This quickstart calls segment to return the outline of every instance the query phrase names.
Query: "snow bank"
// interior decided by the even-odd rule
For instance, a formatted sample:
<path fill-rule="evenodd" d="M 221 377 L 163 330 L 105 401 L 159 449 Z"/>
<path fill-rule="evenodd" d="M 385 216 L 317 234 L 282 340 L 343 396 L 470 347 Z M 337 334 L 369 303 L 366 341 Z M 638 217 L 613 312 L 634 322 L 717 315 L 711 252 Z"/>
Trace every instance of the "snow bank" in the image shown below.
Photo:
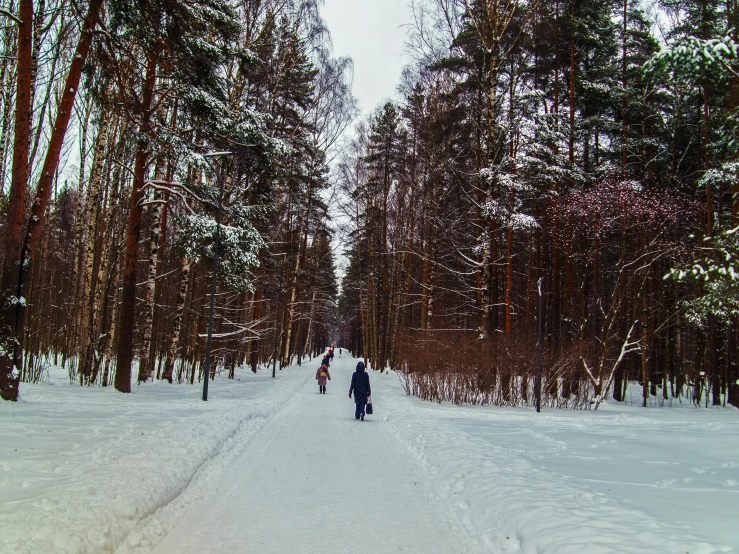
<path fill-rule="evenodd" d="M 428 482 L 433 484 L 436 497 L 449 505 L 459 526 L 479 545 L 480 551 L 549 554 L 661 553 L 704 554 L 739 551 L 739 411 L 732 409 L 661 408 L 644 409 L 606 403 L 596 412 L 549 410 L 537 415 L 532 409 L 500 408 L 474 408 L 430 404 L 405 395 L 393 378 L 372 375 L 377 411 L 403 444 Z"/>
<path fill-rule="evenodd" d="M 193 501 L 206 492 L 209 483 L 220 475 L 232 457 L 275 414 L 310 375 L 309 371 L 285 369 L 272 381 L 269 371 L 255 375 L 246 369 L 237 373 L 239 379 L 231 381 L 222 377 L 210 384 L 209 403 L 200 401 L 201 387 L 160 382 L 134 386 L 130 396 L 109 389 L 69 386 L 64 370 L 51 371 L 51 385 L 22 385 L 22 399 L 17 403 L 0 403 L 0 542 L 0 553 L 97 553 L 140 548 L 153 544 L 177 518 L 176 508 L 183 501 Z"/>

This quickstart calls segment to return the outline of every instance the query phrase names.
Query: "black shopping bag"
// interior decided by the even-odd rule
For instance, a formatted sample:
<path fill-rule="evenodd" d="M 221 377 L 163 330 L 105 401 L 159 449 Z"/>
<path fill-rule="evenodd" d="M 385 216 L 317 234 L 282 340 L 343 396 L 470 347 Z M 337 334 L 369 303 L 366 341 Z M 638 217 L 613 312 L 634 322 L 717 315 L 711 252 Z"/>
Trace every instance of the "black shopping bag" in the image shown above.
<path fill-rule="evenodd" d="M 370 401 L 366 406 L 366 414 L 368 415 L 372 415 L 373 413 L 373 406 L 371 400 Z"/>

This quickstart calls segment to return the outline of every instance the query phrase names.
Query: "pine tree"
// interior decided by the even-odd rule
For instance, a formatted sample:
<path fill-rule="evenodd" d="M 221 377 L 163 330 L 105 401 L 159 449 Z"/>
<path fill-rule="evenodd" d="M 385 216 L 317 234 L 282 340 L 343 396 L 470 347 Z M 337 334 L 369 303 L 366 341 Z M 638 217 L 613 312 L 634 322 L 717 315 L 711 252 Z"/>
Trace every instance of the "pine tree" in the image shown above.
<path fill-rule="evenodd" d="M 118 83 L 119 93 L 126 101 L 126 115 L 136 116 L 138 139 L 126 237 L 126 248 L 122 305 L 117 356 L 116 387 L 120 392 L 130 392 L 130 370 L 133 354 L 136 272 L 145 180 L 158 142 L 155 112 L 160 108 L 165 97 L 157 90 L 157 75 L 160 68 L 168 72 L 169 85 L 181 99 L 184 106 L 202 122 L 215 121 L 224 114 L 225 94 L 217 70 L 227 59 L 229 41 L 239 33 L 234 11 L 227 3 L 216 0 L 201 0 L 174 5 L 168 2 L 150 2 L 144 3 L 112 2 L 110 6 L 111 54 L 108 65 Z M 130 80 L 130 69 L 138 63 L 142 63 L 147 68 L 139 82 Z M 147 367 L 141 367 L 139 381 L 148 380 Z M 217 40 L 218 47 L 212 48 L 206 42 L 206 37 Z"/>

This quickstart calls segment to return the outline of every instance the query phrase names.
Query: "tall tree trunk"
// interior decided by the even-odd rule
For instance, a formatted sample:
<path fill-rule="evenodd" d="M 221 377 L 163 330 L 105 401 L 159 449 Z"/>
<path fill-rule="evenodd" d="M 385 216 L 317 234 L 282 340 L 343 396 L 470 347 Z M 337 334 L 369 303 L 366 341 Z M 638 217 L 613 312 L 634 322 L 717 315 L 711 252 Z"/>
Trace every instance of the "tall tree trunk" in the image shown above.
<path fill-rule="evenodd" d="M 11 108 L 13 93 L 12 78 L 15 71 L 15 61 L 10 55 L 5 55 L 0 60 L 0 93 L 2 96 L 2 122 L 0 125 L 0 195 L 5 196 L 6 154 L 7 148 L 9 141 L 9 135 Z M 3 30 L 3 40 L 2 51 L 6 53 L 10 53 L 15 32 L 14 26 L 6 26 Z M 12 1 L 8 7 L 9 11 L 15 9 Z M 2 276 L 0 274 L 0 284 L 2 280 Z"/>
<path fill-rule="evenodd" d="M 121 314 L 120 318 L 115 387 L 119 392 L 131 392 L 131 366 L 133 358 L 133 338 L 135 322 L 136 286 L 136 267 L 138 259 L 138 246 L 142 214 L 141 200 L 143 196 L 143 187 L 149 159 L 149 140 L 143 135 L 139 140 L 135 157 L 134 174 L 126 236 L 126 245 L 123 281 Z M 156 75 L 157 59 L 153 55 L 148 58 L 142 96 L 143 120 L 141 124 L 140 134 L 148 131 L 147 127 L 151 117 L 151 111 Z"/>
<path fill-rule="evenodd" d="M 628 108 L 627 87 L 628 83 L 627 68 L 627 43 L 628 21 L 628 0 L 623 0 L 622 48 L 622 83 L 623 95 L 621 104 L 622 120 L 621 138 L 622 142 L 621 148 L 622 166 L 622 178 L 626 179 L 626 171 L 628 160 L 627 142 L 628 134 Z"/>
<path fill-rule="evenodd" d="M 574 154 L 575 132 L 575 93 L 576 71 L 575 27 L 576 4 L 576 0 L 570 0 L 571 8 L 570 62 L 569 97 L 569 124 L 570 122 L 568 148 L 569 160 L 572 165 L 575 160 Z"/>
<path fill-rule="evenodd" d="M 486 216 L 483 221 L 483 249 L 481 262 L 482 266 L 481 300 L 480 327 L 480 333 L 488 337 L 493 332 L 491 313 L 493 292 L 491 289 L 491 284 L 493 279 L 492 272 L 494 270 L 492 249 L 493 231 L 489 228 L 492 224 Z M 492 187 L 489 184 L 486 188 L 486 195 L 485 200 L 487 205 L 491 205 L 493 201 Z"/>
<path fill-rule="evenodd" d="M 712 399 L 713 405 L 720 405 L 720 380 L 718 364 L 717 326 L 714 314 L 709 314 L 708 341 L 710 372 L 710 381 L 713 395 Z M 704 148 L 704 169 L 707 173 L 711 167 L 710 158 L 711 149 L 710 140 L 710 125 L 709 96 L 708 87 L 704 84 L 703 89 Z M 710 178 L 706 184 L 706 237 L 710 246 L 712 239 L 714 224 L 712 183 Z"/>
<path fill-rule="evenodd" d="M 729 341 L 730 363 L 729 382 L 727 403 L 739 408 L 739 316 L 733 316 L 729 332 Z M 739 226 L 739 180 L 734 180 L 732 187 L 732 228 Z"/>
<path fill-rule="evenodd" d="M 430 287 L 431 265 L 430 240 L 427 238 L 422 246 L 424 251 L 423 262 L 421 268 L 421 292 L 422 296 L 420 324 L 422 330 L 428 329 L 429 295 Z M 485 298 L 486 294 L 483 294 L 483 298 Z"/>
<path fill-rule="evenodd" d="M 512 330 L 512 315 L 513 311 L 512 302 L 513 280 L 513 258 L 514 228 L 509 226 L 507 230 L 507 260 L 506 267 L 507 271 L 506 280 L 506 292 L 505 301 L 506 305 L 505 310 L 505 333 L 510 334 Z"/>
<path fill-rule="evenodd" d="M 649 355 L 648 329 L 649 313 L 646 291 L 641 288 L 639 292 L 639 300 L 641 304 L 641 325 L 642 329 L 641 338 L 641 378 L 643 402 L 643 407 L 647 406 L 650 391 L 649 386 L 649 371 L 648 367 Z"/>
<path fill-rule="evenodd" d="M 105 309 L 102 303 L 109 301 L 109 287 L 115 278 L 113 269 L 117 266 L 118 252 L 115 247 L 119 237 L 117 231 L 118 220 L 117 216 L 120 210 L 120 195 L 123 177 L 121 165 L 116 165 L 112 173 L 110 192 L 109 211 L 107 215 L 105 229 L 100 231 L 100 240 L 103 246 L 98 267 L 96 292 L 92 305 L 92 323 L 89 334 L 93 347 L 92 358 L 91 383 L 95 383 L 103 356 L 109 343 L 111 331 L 104 335 L 100 334 L 104 327 Z M 112 149 L 115 139 L 124 137 L 129 123 L 124 119 L 120 125 L 119 131 L 111 134 L 111 150 L 118 159 L 123 159 L 125 152 L 125 141 L 119 139 L 117 148 Z M 117 301 L 117 294 L 112 294 L 113 299 Z"/>
<path fill-rule="evenodd" d="M 137 383 L 146 382 L 150 378 L 152 371 L 155 357 L 152 351 L 152 338 L 154 319 L 159 247 L 161 230 L 162 206 L 162 193 L 157 190 L 154 195 L 154 203 L 152 207 L 152 217 L 149 242 L 149 255 L 146 286 L 145 284 L 144 318 L 140 359 Z M 159 161 L 155 170 L 155 178 L 159 180 L 163 179 L 162 162 Z"/>
<path fill-rule="evenodd" d="M 364 363 L 367 365 L 371 348 L 370 344 L 369 323 L 369 318 L 368 295 L 364 294 L 362 283 L 360 280 L 360 315 L 362 339 L 362 352 L 361 352 Z"/>
<path fill-rule="evenodd" d="M 105 362 L 102 384 L 103 387 L 107 387 L 109 384 L 110 369 L 113 356 L 113 346 L 117 337 L 117 331 L 118 327 L 117 323 L 119 303 L 119 295 L 117 287 L 113 287 L 112 303 L 111 310 L 109 329 L 105 339 L 105 343 L 102 352 L 104 352 Z M 118 265 L 117 256 L 112 268 L 114 272 Z"/>
<path fill-rule="evenodd" d="M 388 198 L 390 191 L 390 140 L 388 139 L 385 146 L 385 154 L 383 188 L 382 240 L 381 251 L 382 258 L 381 309 L 379 327 L 379 349 L 378 354 L 380 362 L 380 368 L 383 372 L 387 362 L 387 331 L 389 307 L 388 274 L 388 253 L 387 235 L 388 219 L 387 215 L 388 211 Z"/>
<path fill-rule="evenodd" d="M 409 215 L 408 242 L 407 269 L 407 280 L 406 293 L 409 299 L 412 297 L 413 289 L 413 269 L 415 221 L 415 198 L 417 183 L 417 133 L 413 132 L 413 148 L 410 185 Z M 412 328 L 412 318 L 413 312 L 412 305 L 409 301 L 407 324 L 409 328 Z"/>
<path fill-rule="evenodd" d="M 311 184 L 309 180 L 305 195 L 297 237 L 299 242 L 298 249 L 293 270 L 291 274 L 289 288 L 289 297 L 285 331 L 286 335 L 285 339 L 287 347 L 280 365 L 285 366 L 289 365 L 290 349 L 295 312 L 295 306 L 297 295 L 298 277 L 301 266 L 302 254 L 304 252 L 303 241 L 303 236 L 307 233 L 308 218 L 310 209 L 312 190 Z M 308 178 L 312 180 L 312 173 Z"/>
<path fill-rule="evenodd" d="M 35 96 L 35 87 L 37 79 L 38 69 L 39 54 L 41 46 L 42 30 L 44 25 L 45 9 L 45 0 L 36 0 L 36 9 L 33 21 L 33 34 L 32 45 L 31 68 L 31 92 L 30 105 L 33 110 Z M 43 121 L 40 117 L 39 122 L 39 126 L 43 126 Z"/>
<path fill-rule="evenodd" d="M 53 96 L 54 87 L 59 84 L 53 79 L 48 79 L 44 95 L 39 107 L 40 113 L 36 120 L 38 124 L 35 129 L 33 135 L 33 139 L 29 159 L 29 165 L 33 168 L 41 138 L 46 127 L 45 125 L 46 113 L 50 106 Z M 54 48 L 54 52 L 51 54 L 52 60 L 48 75 L 55 75 L 57 71 L 57 66 L 61 59 L 64 46 L 64 41 L 57 41 Z M 37 11 L 34 35 L 34 57 L 37 57 L 37 40 L 40 47 L 41 33 L 41 29 L 43 25 L 43 11 Z M 43 1 L 39 3 L 38 10 L 42 10 L 44 5 Z M 64 25 L 64 15 L 61 15 L 60 25 Z M 33 81 L 35 89 L 36 79 L 36 76 L 34 73 Z M 34 68 L 34 72 L 37 72 L 37 68 Z M 35 98 L 35 90 L 33 92 Z"/>
<path fill-rule="evenodd" d="M 565 226 L 565 288 L 566 316 L 571 323 L 573 320 L 574 282 L 573 250 L 574 230 L 574 226 L 571 220 L 571 215 L 568 211 L 568 220 Z M 569 342 L 569 338 L 565 339 Z M 567 337 L 570 336 L 568 332 Z"/>
<path fill-rule="evenodd" d="M 435 311 L 436 290 L 437 274 L 437 266 L 434 260 L 434 249 L 432 248 L 431 252 L 428 285 L 428 298 L 426 320 L 426 330 L 430 330 L 433 329 L 433 319 Z"/>
<path fill-rule="evenodd" d="M 18 25 L 17 54 L 17 76 L 15 106 L 15 130 L 12 179 L 9 198 L 8 221 L 5 232 L 5 257 L 0 288 L 2 303 L 0 307 L 0 396 L 5 400 L 17 401 L 22 360 L 21 346 L 22 340 L 20 329 L 23 324 L 20 320 L 22 300 L 22 291 L 18 288 L 20 269 L 22 228 L 25 212 L 25 202 L 29 173 L 28 162 L 31 118 L 32 76 L 33 0 L 20 0 L 18 16 L 21 21 Z"/>
<path fill-rule="evenodd" d="M 310 319 L 308 325 L 308 331 L 303 354 L 309 354 L 311 350 L 311 347 L 314 335 L 316 303 L 317 299 L 317 290 L 313 289 L 310 312 Z"/>
<path fill-rule="evenodd" d="M 22 295 L 31 274 L 31 266 L 33 259 L 33 253 L 43 225 L 54 180 L 58 168 L 60 156 L 76 96 L 83 67 L 87 57 L 103 0 L 91 0 L 88 6 L 88 10 L 70 67 L 58 108 L 47 151 L 37 187 L 36 198 L 32 206 L 30 217 L 20 256 L 20 270 L 16 273 L 17 279 L 14 284 L 18 291 L 18 296 Z M 30 50 L 31 36 L 32 0 L 22 0 L 21 9 L 29 10 L 26 16 L 19 14 L 22 21 L 27 21 L 29 26 L 25 39 L 28 43 L 26 48 Z M 24 77 L 31 69 L 30 52 L 24 52 L 23 63 L 19 52 L 18 65 Z M 0 356 L 0 390 L 4 390 L 3 380 L 4 370 L 4 356 Z M 21 304 L 18 316 L 18 332 L 22 334 L 23 324 L 23 312 Z M 3 341 L 3 326 L 0 318 L 0 346 Z M 30 90 L 26 95 L 30 102 Z M 6 397 L 0 391 L 0 396 Z M 30 80 L 30 74 L 26 77 Z"/>
<path fill-rule="evenodd" d="M 390 367 L 395 370 L 400 329 L 399 324 L 401 310 L 401 303 L 403 287 L 402 268 L 405 264 L 405 254 L 399 255 L 395 254 L 393 259 L 392 278 L 392 285 L 391 289 L 393 292 L 392 299 L 393 297 L 391 316 L 392 316 L 389 333 L 389 351 Z"/>
<path fill-rule="evenodd" d="M 77 301 L 84 296 L 83 287 L 84 274 L 83 267 L 86 253 L 84 239 L 86 228 L 86 220 L 85 216 L 89 210 L 87 204 L 90 196 L 85 194 L 86 172 L 87 142 L 92 106 L 92 99 L 88 96 L 82 116 L 80 138 L 80 163 L 78 177 L 76 213 L 73 229 L 74 249 L 75 256 L 72 271 L 72 282 L 75 292 L 71 312 L 72 350 L 76 357 L 78 373 L 80 384 L 83 384 L 81 369 L 81 349 L 84 342 L 83 328 L 84 314 L 84 302 Z"/>
<path fill-rule="evenodd" d="M 253 373 L 257 373 L 259 358 L 259 339 L 254 337 L 251 341 L 250 350 L 250 361 Z M 256 323 L 261 319 L 263 299 L 263 293 L 262 289 L 258 289 L 255 293 L 254 298 L 253 316 L 252 321 Z"/>
<path fill-rule="evenodd" d="M 94 279 L 95 262 L 99 233 L 99 221 L 103 168 L 105 161 L 105 152 L 108 140 L 108 133 L 112 117 L 104 107 L 100 116 L 100 125 L 96 142 L 88 192 L 88 203 L 86 245 L 86 261 L 83 276 L 83 284 L 82 288 L 83 298 L 82 310 L 86 323 L 82 330 L 82 336 L 85 342 L 81 354 L 81 360 L 80 374 L 88 384 L 92 373 L 93 348 L 96 341 L 95 314 L 96 287 L 101 284 Z"/>
<path fill-rule="evenodd" d="M 172 383 L 174 366 L 180 342 L 181 331 L 190 276 L 192 261 L 190 258 L 182 258 L 181 263 L 180 282 L 179 286 L 174 319 L 171 332 L 171 341 L 168 350 L 164 370 L 161 378 Z"/>
<path fill-rule="evenodd" d="M 560 228 L 559 205 L 560 183 L 555 177 L 553 188 L 553 207 L 552 258 L 551 286 L 552 294 L 551 325 L 550 329 L 554 352 L 558 353 L 560 342 L 561 323 L 560 300 L 560 256 L 559 252 Z M 555 116 L 555 130 L 560 128 L 559 110 L 560 102 L 560 33 L 559 0 L 555 0 L 555 59 L 554 94 L 552 110 Z M 555 142 L 551 147 L 555 154 L 559 154 L 559 148 Z"/>

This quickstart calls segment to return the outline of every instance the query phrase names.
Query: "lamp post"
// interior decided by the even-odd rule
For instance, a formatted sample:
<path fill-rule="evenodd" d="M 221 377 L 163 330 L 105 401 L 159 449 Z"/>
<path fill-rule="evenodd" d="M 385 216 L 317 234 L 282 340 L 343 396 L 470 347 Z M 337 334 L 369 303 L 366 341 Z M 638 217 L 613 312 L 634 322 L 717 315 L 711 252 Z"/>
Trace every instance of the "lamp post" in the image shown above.
<path fill-rule="evenodd" d="M 543 301 L 542 290 L 543 276 L 538 281 L 538 292 L 539 296 L 538 315 L 538 342 L 537 346 L 538 364 L 538 368 L 536 384 L 536 410 L 539 414 L 541 407 L 542 370 L 542 351 L 543 329 Z"/>
<path fill-rule="evenodd" d="M 302 367 L 303 337 L 303 322 L 299 320 L 298 340 L 297 345 L 297 363 L 299 367 Z"/>
<path fill-rule="evenodd" d="M 202 401 L 208 401 L 208 389 L 211 359 L 212 335 L 213 328 L 214 310 L 218 261 L 218 253 L 220 241 L 220 227 L 222 211 L 222 201 L 224 186 L 224 181 L 220 174 L 208 159 L 232 155 L 232 152 L 216 152 L 202 155 L 215 174 L 219 182 L 219 188 L 218 205 L 216 219 L 216 234 L 214 244 L 213 264 L 210 303 L 207 338 L 206 355 L 204 365 L 204 371 L 203 390 Z"/>

